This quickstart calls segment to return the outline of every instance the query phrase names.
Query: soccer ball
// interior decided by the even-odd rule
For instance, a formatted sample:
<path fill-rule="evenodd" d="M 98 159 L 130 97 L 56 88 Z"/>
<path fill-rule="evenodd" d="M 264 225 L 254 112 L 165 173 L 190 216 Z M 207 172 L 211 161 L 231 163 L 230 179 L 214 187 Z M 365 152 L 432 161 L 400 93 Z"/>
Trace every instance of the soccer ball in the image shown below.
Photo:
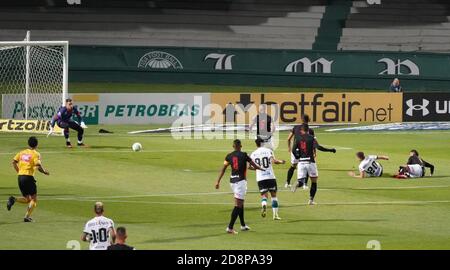
<path fill-rule="evenodd" d="M 141 144 L 136 142 L 136 144 L 135 142 L 132 146 L 132 150 L 135 152 L 141 151 L 142 150 L 142 146 Z"/>

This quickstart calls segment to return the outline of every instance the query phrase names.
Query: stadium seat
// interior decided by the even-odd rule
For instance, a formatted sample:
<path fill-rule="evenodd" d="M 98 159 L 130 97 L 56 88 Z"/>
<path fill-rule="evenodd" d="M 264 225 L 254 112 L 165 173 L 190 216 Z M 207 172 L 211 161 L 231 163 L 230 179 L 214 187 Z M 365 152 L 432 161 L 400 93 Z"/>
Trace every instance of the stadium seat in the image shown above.
<path fill-rule="evenodd" d="M 291 0 L 264 0 L 260 1 L 246 0 L 229 1 L 225 0 L 158 1 L 120 0 L 110 1 L 104 0 L 96 1 L 82 0 L 82 7 L 68 6 L 62 0 L 49 1 L 54 4 L 49 6 L 48 1 L 16 1 L 8 0 L 0 2 L 0 40 L 22 40 L 26 30 L 32 30 L 32 40 L 67 40 L 74 45 L 184 46 L 195 47 L 256 48 L 311 49 L 316 37 L 326 5 L 324 0 L 295 1 Z M 17 6 L 21 6 L 21 11 L 17 12 Z"/>
<path fill-rule="evenodd" d="M 391 0 L 387 1 L 382 1 L 382 5 L 368 5 L 366 1 L 354 1 L 349 15 L 346 21 L 338 47 L 341 50 L 372 50 L 395 51 L 416 51 L 439 52 L 446 52 L 450 51 L 450 46 L 446 45 L 450 42 L 450 27 L 449 14 L 450 3 L 447 1 L 435 0 Z"/>

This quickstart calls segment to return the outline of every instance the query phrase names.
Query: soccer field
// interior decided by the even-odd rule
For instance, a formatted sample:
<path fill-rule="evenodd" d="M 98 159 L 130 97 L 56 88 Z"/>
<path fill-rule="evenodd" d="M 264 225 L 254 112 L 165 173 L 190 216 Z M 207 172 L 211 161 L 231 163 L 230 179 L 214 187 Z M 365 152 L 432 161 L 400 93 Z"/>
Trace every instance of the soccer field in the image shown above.
<path fill-rule="evenodd" d="M 246 200 L 246 220 L 252 231 L 229 236 L 225 231 L 233 205 L 233 200 L 228 183 L 228 170 L 219 191 L 214 190 L 214 184 L 226 154 L 231 151 L 231 140 L 174 140 L 167 134 L 130 136 L 127 131 L 145 129 L 141 126 L 101 126 L 115 133 L 101 136 L 97 132 L 100 126 L 90 126 L 85 140 L 90 147 L 85 149 L 65 149 L 63 138 L 39 136 L 43 164 L 52 174 L 47 177 L 38 173 L 38 206 L 33 215 L 36 223 L 22 223 L 25 205 L 16 204 L 11 212 L 7 212 L 5 202 L 9 195 L 19 195 L 17 181 L 11 162 L 13 155 L 26 146 L 27 134 L 0 134 L 0 227 L 3 234 L 0 249 L 65 249 L 68 240 L 79 240 L 85 222 L 93 216 L 93 203 L 100 200 L 105 203 L 105 215 L 113 219 L 116 225 L 127 227 L 130 245 L 143 249 L 366 249 L 367 241 L 379 240 L 382 249 L 450 249 L 450 155 L 450 132 L 383 132 L 331 133 L 318 129 L 316 133 L 320 143 L 327 146 L 335 146 L 339 151 L 335 154 L 318 152 L 319 183 L 315 206 L 307 206 L 309 191 L 299 190 L 295 193 L 283 190 L 288 164 L 274 167 L 278 180 L 281 221 L 273 221 L 270 214 L 264 220 L 260 215 L 260 203 L 254 172 L 248 173 L 249 193 Z M 346 172 L 357 168 L 354 152 L 363 150 L 367 153 L 390 155 L 391 161 L 382 161 L 385 174 L 383 178 L 359 180 L 348 177 Z M 411 180 L 398 180 L 391 177 L 400 164 L 404 164 L 412 147 L 418 149 L 422 157 L 436 166 L 435 177 Z M 275 153 L 278 158 L 290 160 L 285 140 L 287 133 L 282 133 L 280 146 Z M 256 149 L 252 140 L 243 140 L 243 150 L 249 152 Z M 141 142 L 145 151 L 134 153 L 130 148 L 133 142 Z M 88 244 L 83 243 L 81 248 L 86 249 Z"/>

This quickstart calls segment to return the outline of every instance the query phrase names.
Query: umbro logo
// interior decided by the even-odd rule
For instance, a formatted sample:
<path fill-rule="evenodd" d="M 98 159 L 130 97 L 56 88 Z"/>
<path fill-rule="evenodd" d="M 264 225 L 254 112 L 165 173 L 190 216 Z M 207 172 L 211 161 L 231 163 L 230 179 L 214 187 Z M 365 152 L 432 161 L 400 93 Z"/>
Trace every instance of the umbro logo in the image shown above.
<path fill-rule="evenodd" d="M 422 99 L 422 104 L 414 104 L 414 103 L 413 99 L 410 99 L 406 101 L 406 106 L 407 104 L 408 108 L 406 111 L 406 114 L 413 117 L 414 111 L 422 111 L 422 116 L 425 116 L 429 114 L 430 112 L 427 108 L 430 102 L 430 101 L 426 99 Z"/>

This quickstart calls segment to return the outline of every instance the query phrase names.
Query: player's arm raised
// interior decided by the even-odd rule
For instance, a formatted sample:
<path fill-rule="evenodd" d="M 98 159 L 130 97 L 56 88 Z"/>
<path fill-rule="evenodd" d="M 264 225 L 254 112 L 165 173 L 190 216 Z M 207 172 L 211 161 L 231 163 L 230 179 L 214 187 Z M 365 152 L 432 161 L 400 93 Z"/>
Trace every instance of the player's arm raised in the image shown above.
<path fill-rule="evenodd" d="M 218 189 L 220 188 L 220 184 L 222 177 L 223 179 L 223 175 L 224 175 L 226 170 L 229 165 L 229 162 L 225 160 L 223 166 L 220 171 L 219 174 L 218 178 L 215 185 L 215 188 Z"/>
<path fill-rule="evenodd" d="M 389 157 L 387 156 L 382 155 L 378 155 L 377 158 L 377 159 L 384 160 L 389 160 Z"/>

